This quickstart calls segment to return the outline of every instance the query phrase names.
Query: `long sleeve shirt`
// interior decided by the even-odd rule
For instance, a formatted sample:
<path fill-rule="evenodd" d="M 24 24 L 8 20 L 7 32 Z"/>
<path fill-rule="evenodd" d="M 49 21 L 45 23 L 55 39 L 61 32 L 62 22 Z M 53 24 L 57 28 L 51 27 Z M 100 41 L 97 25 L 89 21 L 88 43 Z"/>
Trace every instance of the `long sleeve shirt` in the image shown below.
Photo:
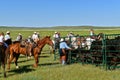
<path fill-rule="evenodd" d="M 6 40 L 10 39 L 10 35 L 6 34 L 5 36 L 5 40 Z"/>
<path fill-rule="evenodd" d="M 3 43 L 4 41 L 4 36 L 1 35 L 0 38 L 0 42 Z"/>
<path fill-rule="evenodd" d="M 69 49 L 71 48 L 65 43 L 65 42 L 61 42 L 60 45 L 60 49 L 64 49 L 62 48 L 66 49 L 64 48 Z"/>

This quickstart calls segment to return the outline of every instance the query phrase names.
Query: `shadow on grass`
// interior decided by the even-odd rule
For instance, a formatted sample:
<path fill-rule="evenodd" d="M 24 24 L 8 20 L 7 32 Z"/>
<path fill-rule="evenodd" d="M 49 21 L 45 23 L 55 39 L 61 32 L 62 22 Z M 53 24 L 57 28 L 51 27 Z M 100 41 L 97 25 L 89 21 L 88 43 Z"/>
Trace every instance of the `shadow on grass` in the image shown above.
<path fill-rule="evenodd" d="M 18 69 L 14 69 L 7 72 L 10 74 L 7 74 L 7 77 L 19 74 L 26 73 L 33 71 L 35 71 L 35 69 L 34 68 L 30 68 L 31 65 L 28 65 L 21 67 Z"/>
<path fill-rule="evenodd" d="M 37 65 L 39 66 L 51 66 L 58 65 L 60 63 L 58 62 L 51 63 L 53 62 L 49 63 L 45 63 Z"/>
<path fill-rule="evenodd" d="M 41 55 L 38 57 L 43 58 L 47 58 L 51 56 L 43 56 Z"/>

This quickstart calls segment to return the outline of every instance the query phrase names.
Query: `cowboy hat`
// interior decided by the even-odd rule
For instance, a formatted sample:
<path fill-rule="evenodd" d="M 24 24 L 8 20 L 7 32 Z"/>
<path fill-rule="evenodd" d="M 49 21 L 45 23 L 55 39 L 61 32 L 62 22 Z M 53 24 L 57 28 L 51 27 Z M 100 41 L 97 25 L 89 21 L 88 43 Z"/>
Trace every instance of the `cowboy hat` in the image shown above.
<path fill-rule="evenodd" d="M 61 38 L 60 42 L 63 42 L 64 40 L 65 39 Z"/>
<path fill-rule="evenodd" d="M 8 33 L 10 33 L 10 31 L 5 32 Z"/>
<path fill-rule="evenodd" d="M 33 32 L 36 33 L 38 32 Z"/>

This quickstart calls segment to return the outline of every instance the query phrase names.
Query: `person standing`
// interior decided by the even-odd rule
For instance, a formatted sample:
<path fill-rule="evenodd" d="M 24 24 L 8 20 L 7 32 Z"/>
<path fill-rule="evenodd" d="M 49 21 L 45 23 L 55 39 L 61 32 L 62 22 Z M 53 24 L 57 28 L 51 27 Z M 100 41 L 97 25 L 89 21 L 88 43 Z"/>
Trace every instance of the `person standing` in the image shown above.
<path fill-rule="evenodd" d="M 74 37 L 74 36 L 73 32 L 71 32 L 67 34 L 67 37 L 70 38 Z"/>
<path fill-rule="evenodd" d="M 66 50 L 71 50 L 71 49 L 64 40 L 65 39 L 61 38 L 60 43 L 60 47 L 59 51 L 60 55 L 60 63 L 62 63 L 62 65 L 66 64 L 66 60 L 68 52 L 67 54 Z"/>
<path fill-rule="evenodd" d="M 89 32 L 91 37 L 92 36 L 94 35 L 94 30 L 92 29 L 91 28 Z"/>
<path fill-rule="evenodd" d="M 60 37 L 60 33 L 56 32 L 55 33 L 53 36 L 54 40 L 57 39 L 61 38 Z"/>
<path fill-rule="evenodd" d="M 55 50 L 59 48 L 60 35 L 60 33 L 56 32 L 55 33 L 53 36 L 54 41 L 53 39 L 54 42 L 54 48 Z"/>

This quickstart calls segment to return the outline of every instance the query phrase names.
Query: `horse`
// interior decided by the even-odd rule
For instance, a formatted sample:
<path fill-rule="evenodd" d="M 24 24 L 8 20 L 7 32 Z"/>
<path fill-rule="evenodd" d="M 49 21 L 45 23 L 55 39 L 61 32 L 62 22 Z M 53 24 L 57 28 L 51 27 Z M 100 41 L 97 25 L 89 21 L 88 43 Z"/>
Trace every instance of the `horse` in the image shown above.
<path fill-rule="evenodd" d="M 53 43 L 51 39 L 50 40 L 50 36 L 45 36 L 45 37 L 37 42 L 37 46 L 33 48 L 32 52 L 35 60 L 35 64 L 32 66 L 37 67 L 39 62 L 38 57 L 40 55 L 43 48 L 47 43 L 48 45 L 52 46 L 53 49 Z"/>
<path fill-rule="evenodd" d="M 6 64 L 6 56 L 5 49 L 6 49 L 3 43 L 0 43 L 0 65 L 2 65 L 4 76 L 5 78 L 6 76 L 5 66 Z"/>
<path fill-rule="evenodd" d="M 20 55 L 21 54 L 25 55 L 30 56 L 32 48 L 32 44 L 29 44 L 25 41 L 19 42 L 21 41 L 14 41 L 16 42 L 12 42 L 14 43 L 10 45 L 7 49 L 7 53 L 9 54 L 8 65 L 8 69 L 10 69 L 10 63 L 12 62 L 13 58 L 16 66 L 16 68 L 20 68 L 19 67 L 17 63 L 18 59 Z"/>

